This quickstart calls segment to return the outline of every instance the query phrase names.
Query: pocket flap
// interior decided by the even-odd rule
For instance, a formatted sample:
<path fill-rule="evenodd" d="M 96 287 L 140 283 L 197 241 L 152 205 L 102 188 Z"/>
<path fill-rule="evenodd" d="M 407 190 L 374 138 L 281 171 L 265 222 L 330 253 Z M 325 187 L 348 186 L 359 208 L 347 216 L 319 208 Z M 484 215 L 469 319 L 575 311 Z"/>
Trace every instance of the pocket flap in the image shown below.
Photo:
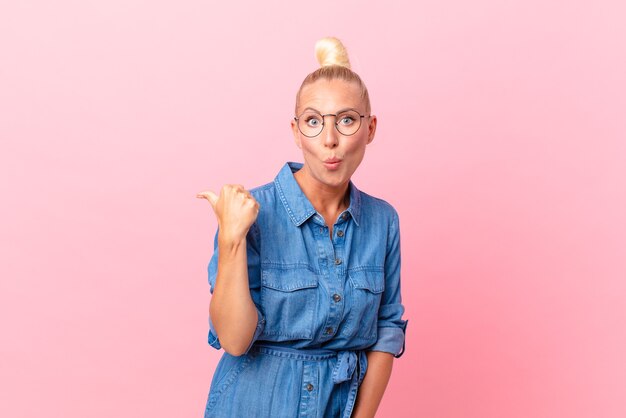
<path fill-rule="evenodd" d="M 360 270 L 350 271 L 349 270 L 348 275 L 350 280 L 355 288 L 366 289 L 374 293 L 380 293 L 384 291 L 384 271 Z"/>
<path fill-rule="evenodd" d="M 317 274 L 307 269 L 262 269 L 262 284 L 263 286 L 277 290 L 289 292 L 301 289 L 317 287 L 318 285 L 318 279 Z"/>

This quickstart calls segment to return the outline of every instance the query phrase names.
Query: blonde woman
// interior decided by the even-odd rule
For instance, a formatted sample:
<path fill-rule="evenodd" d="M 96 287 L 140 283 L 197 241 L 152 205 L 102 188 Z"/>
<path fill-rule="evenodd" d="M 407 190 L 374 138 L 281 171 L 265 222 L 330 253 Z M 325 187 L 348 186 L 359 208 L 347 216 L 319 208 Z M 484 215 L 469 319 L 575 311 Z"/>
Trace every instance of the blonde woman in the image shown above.
<path fill-rule="evenodd" d="M 393 359 L 403 354 L 407 320 L 402 319 L 403 311 L 400 289 L 400 238 L 398 213 L 389 203 L 359 190 L 351 180 L 375 134 L 377 119 L 372 115 L 367 87 L 351 68 L 346 50 L 337 38 L 323 38 L 315 46 L 320 67 L 305 78 L 296 96 L 295 111 L 291 126 L 296 145 L 302 150 L 304 163 L 286 162 L 272 182 L 249 190 L 238 184 L 224 185 L 218 195 L 210 191 L 198 193 L 198 197 L 208 199 L 219 221 L 208 269 L 211 290 L 209 344 L 224 351 L 213 376 L 204 417 L 374 417 L 391 374 Z"/>

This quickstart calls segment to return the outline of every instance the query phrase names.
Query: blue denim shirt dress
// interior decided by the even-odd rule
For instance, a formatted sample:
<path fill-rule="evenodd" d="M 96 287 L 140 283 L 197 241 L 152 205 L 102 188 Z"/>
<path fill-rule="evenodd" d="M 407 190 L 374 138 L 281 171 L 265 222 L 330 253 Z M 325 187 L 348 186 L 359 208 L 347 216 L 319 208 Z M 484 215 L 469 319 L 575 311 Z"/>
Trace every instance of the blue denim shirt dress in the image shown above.
<path fill-rule="evenodd" d="M 401 299 L 400 272 L 401 265 L 399 219 L 396 211 L 388 202 L 362 192 L 350 180 L 349 187 L 350 205 L 339 216 L 333 227 L 333 236 L 329 237 L 329 228 L 302 191 L 293 174 L 302 167 L 303 163 L 287 162 L 272 182 L 249 190 L 260 206 L 258 217 L 246 236 L 250 293 L 257 308 L 258 322 L 252 341 L 243 356 L 233 356 L 224 352 L 214 372 L 205 411 L 205 417 L 246 418 L 250 417 L 293 418 L 351 417 L 359 385 L 367 370 L 366 350 L 386 351 L 399 358 L 403 353 L 407 320 L 401 320 L 404 309 Z M 212 294 L 217 274 L 219 228 L 214 239 L 214 252 L 208 266 L 210 289 Z M 218 336 L 209 317 L 208 343 L 214 348 L 221 349 Z"/>

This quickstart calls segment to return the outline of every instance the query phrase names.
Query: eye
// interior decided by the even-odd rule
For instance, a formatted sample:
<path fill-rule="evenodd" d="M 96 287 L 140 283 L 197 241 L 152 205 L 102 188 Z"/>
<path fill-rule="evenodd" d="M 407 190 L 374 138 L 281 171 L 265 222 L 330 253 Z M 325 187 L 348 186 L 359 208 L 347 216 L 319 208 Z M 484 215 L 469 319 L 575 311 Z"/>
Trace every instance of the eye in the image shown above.
<path fill-rule="evenodd" d="M 339 122 L 340 123 L 344 126 L 348 126 L 354 123 L 355 120 L 354 117 L 353 117 L 349 115 L 342 115 Z"/>
<path fill-rule="evenodd" d="M 320 123 L 321 125 L 321 120 L 316 116 L 308 116 L 305 118 L 305 122 L 308 126 L 313 127 L 318 127 Z"/>

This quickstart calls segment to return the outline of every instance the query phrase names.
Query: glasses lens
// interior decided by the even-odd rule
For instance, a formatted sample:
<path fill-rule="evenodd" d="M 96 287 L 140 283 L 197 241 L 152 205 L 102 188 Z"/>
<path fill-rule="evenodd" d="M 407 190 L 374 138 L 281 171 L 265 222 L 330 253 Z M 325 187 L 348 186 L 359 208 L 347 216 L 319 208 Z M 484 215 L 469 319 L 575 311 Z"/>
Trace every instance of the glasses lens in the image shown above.
<path fill-rule="evenodd" d="M 298 117 L 298 127 L 302 134 L 306 136 L 311 137 L 318 135 L 321 131 L 323 127 L 323 120 L 322 116 L 318 113 L 313 111 L 306 111 Z"/>
<path fill-rule="evenodd" d="M 337 128 L 341 134 L 346 135 L 351 135 L 357 132 L 360 126 L 361 120 L 360 114 L 353 110 L 349 110 L 338 114 L 336 118 L 336 124 Z"/>
<path fill-rule="evenodd" d="M 324 118 L 320 113 L 311 110 L 307 110 L 298 117 L 298 126 L 301 133 L 308 137 L 314 137 L 320 134 L 324 125 Z M 341 134 L 347 136 L 355 134 L 360 129 L 361 119 L 359 113 L 354 110 L 348 110 L 337 114 L 335 121 L 337 129 Z"/>

